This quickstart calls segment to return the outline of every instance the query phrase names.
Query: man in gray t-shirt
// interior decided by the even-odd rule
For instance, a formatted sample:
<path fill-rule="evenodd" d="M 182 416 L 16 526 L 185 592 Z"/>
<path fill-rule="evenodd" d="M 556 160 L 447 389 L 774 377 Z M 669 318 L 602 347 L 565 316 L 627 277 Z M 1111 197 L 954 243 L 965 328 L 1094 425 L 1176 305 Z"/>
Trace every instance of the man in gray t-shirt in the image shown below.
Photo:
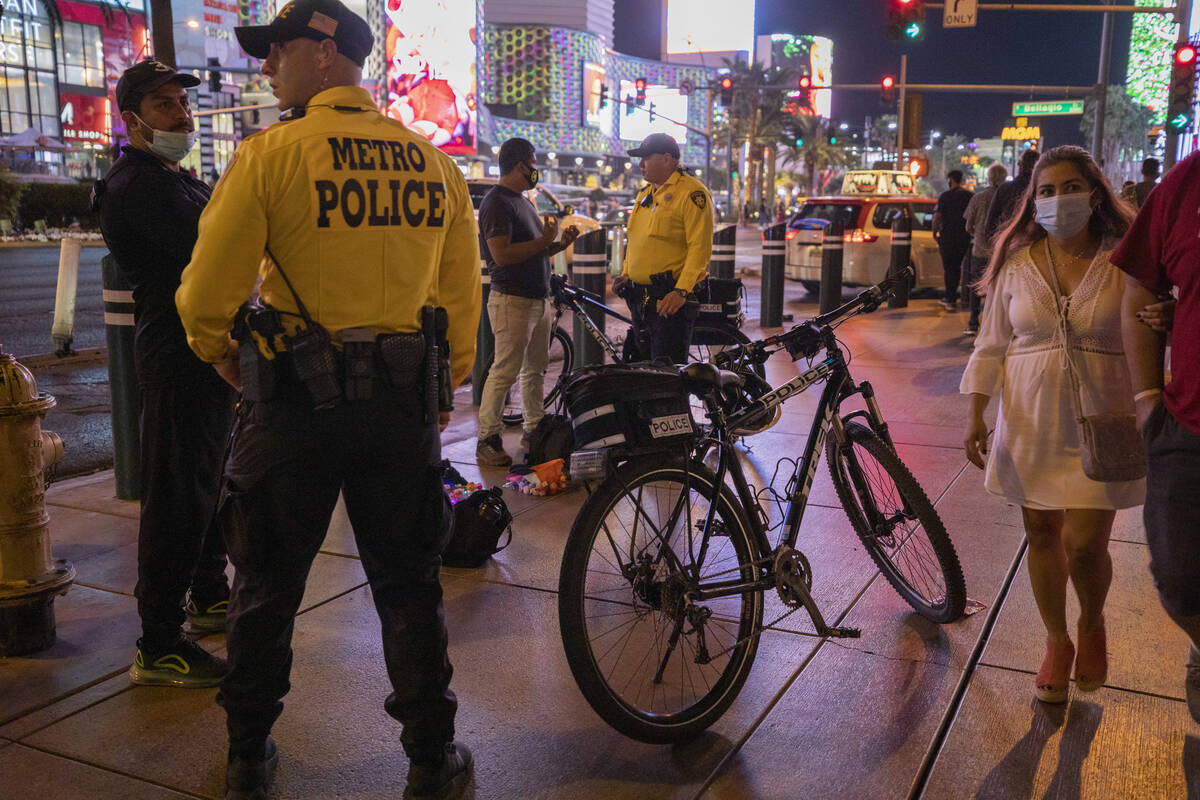
<path fill-rule="evenodd" d="M 526 139 L 514 138 L 504 142 L 499 151 L 500 181 L 481 202 L 479 221 L 481 249 L 489 269 L 491 291 L 486 305 L 495 339 L 494 356 L 482 393 L 478 418 L 477 461 L 484 466 L 503 467 L 512 464 L 512 458 L 504 450 L 501 438 L 503 409 L 506 395 L 520 376 L 524 433 L 522 443 L 528 452 L 528 438 L 543 416 L 544 387 L 543 378 L 547 365 L 553 316 L 549 296 L 550 256 L 570 246 L 579 232 L 573 225 L 564 230 L 560 239 L 556 218 L 548 217 L 543 221 L 523 193 L 535 187 L 539 179 L 534 146 Z"/>
<path fill-rule="evenodd" d="M 964 289 L 967 299 L 969 311 L 968 323 L 964 335 L 973 336 L 978 332 L 983 299 L 976 291 L 974 285 L 982 276 L 991 254 L 990 244 L 984 234 L 985 224 L 994 198 L 998 188 L 1007 179 L 1007 169 L 1002 163 L 996 162 L 987 169 L 988 187 L 974 195 L 968 204 L 965 214 L 966 232 L 973 237 L 967 272 L 964 278 Z"/>

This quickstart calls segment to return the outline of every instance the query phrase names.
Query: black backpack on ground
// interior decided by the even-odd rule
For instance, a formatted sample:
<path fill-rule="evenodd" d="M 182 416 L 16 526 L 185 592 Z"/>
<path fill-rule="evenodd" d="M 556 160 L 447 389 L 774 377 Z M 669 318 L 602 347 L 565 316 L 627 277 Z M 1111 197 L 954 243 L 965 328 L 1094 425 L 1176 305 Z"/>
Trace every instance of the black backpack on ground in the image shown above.
<path fill-rule="evenodd" d="M 491 556 L 508 546 L 512 539 L 512 515 L 502 497 L 502 491 L 499 487 L 476 491 L 453 506 L 453 528 L 450 541 L 442 555 L 443 565 L 453 567 L 477 568 L 484 565 Z M 498 540 L 507 531 L 507 540 L 501 545 Z"/>

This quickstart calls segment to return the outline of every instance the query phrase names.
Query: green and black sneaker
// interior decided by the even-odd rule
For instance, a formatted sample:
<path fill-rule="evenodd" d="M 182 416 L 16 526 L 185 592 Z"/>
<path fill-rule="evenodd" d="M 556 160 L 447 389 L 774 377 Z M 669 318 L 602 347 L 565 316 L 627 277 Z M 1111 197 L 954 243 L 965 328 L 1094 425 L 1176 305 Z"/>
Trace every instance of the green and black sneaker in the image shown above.
<path fill-rule="evenodd" d="M 198 604 L 193 596 L 189 593 L 185 605 L 186 620 L 185 625 L 185 632 L 196 634 L 219 633 L 225 630 L 228 607 L 228 600 L 222 600 L 208 604 Z"/>
<path fill-rule="evenodd" d="M 226 661 L 209 653 L 190 639 L 180 636 L 174 644 L 162 651 L 150 652 L 143 645 L 143 641 L 139 639 L 135 660 L 128 673 L 133 683 L 141 685 L 171 686 L 185 688 L 206 688 L 218 686 L 229 669 Z"/>

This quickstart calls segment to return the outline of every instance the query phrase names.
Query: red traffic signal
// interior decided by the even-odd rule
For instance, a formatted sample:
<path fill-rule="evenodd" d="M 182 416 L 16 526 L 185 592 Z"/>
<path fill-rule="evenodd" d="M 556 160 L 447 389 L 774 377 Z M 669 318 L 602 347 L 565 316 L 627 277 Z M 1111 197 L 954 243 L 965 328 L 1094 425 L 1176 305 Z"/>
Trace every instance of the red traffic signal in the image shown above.
<path fill-rule="evenodd" d="M 646 78 L 640 77 L 635 80 L 636 100 L 636 104 L 639 106 L 645 106 L 646 94 L 647 83 Z"/>
<path fill-rule="evenodd" d="M 1188 43 L 1181 43 L 1176 46 L 1173 59 L 1165 124 L 1168 132 L 1176 134 L 1184 133 L 1192 127 L 1196 85 L 1197 47 Z"/>
<path fill-rule="evenodd" d="M 881 88 L 880 101 L 882 105 L 889 106 L 895 102 L 895 80 L 893 76 L 888 75 L 883 77 L 881 81 Z"/>
<path fill-rule="evenodd" d="M 731 106 L 733 101 L 733 90 L 734 80 L 728 75 L 724 75 L 719 82 L 721 104 L 727 107 Z"/>
<path fill-rule="evenodd" d="M 798 84 L 798 88 L 802 91 L 809 90 L 811 87 L 811 79 L 809 75 L 804 75 L 799 78 Z"/>

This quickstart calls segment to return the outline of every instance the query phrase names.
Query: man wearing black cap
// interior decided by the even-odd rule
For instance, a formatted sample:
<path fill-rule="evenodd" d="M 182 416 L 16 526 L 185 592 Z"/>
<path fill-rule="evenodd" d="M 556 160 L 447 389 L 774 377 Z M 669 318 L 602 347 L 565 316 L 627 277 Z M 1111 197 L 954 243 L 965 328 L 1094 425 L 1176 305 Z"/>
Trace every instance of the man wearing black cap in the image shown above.
<path fill-rule="evenodd" d="M 628 226 L 628 249 L 621 274 L 614 279 L 613 287 L 629 304 L 635 334 L 643 356 L 651 359 L 668 358 L 675 363 L 686 363 L 699 304 L 692 291 L 704 274 L 711 256 L 713 225 L 711 198 L 706 187 L 680 167 L 679 145 L 668 134 L 656 133 L 645 138 L 639 147 L 628 151 L 629 155 L 641 157 L 640 166 L 648 185 L 637 195 Z"/>
<path fill-rule="evenodd" d="M 219 684 L 227 665 L 181 634 L 184 620 L 195 633 L 224 630 L 228 593 L 224 543 L 214 521 L 224 445 L 233 419 L 234 392 L 189 349 L 173 297 L 195 244 L 199 217 L 210 197 L 210 188 L 178 166 L 196 142 L 187 89 L 200 81 L 152 59 L 128 68 L 118 82 L 115 98 L 130 139 L 104 180 L 96 182 L 94 195 L 105 240 L 133 294 L 135 327 L 134 354 L 141 399 L 140 435 L 142 477 L 136 596 L 143 630 L 129 674 L 135 683 L 201 688 Z"/>
<path fill-rule="evenodd" d="M 289 688 L 293 620 L 340 493 L 343 498 L 380 622 L 385 661 L 392 692 L 382 705 L 402 726 L 399 739 L 410 761 L 408 788 L 411 797 L 448 797 L 466 784 L 472 763 L 468 748 L 453 741 L 456 710 L 439 578 L 440 556 L 448 536 L 448 505 L 441 484 L 439 425 L 449 422 L 437 390 L 451 393 L 471 369 L 481 301 L 478 238 L 466 182 L 454 162 L 424 138 L 380 114 L 359 80 L 373 41 L 368 24 L 336 0 L 293 0 L 268 25 L 236 28 L 241 47 L 257 59 L 288 119 L 242 141 L 200 222 L 200 236 L 175 299 L 195 354 L 244 391 L 228 457 L 220 511 L 235 573 L 227 636 L 230 669 L 217 700 L 226 709 L 228 734 L 227 798 L 264 798 L 278 755 L 270 733 Z M 448 323 L 440 336 L 422 321 L 437 316 L 434 307 L 445 308 Z M 238 314 L 258 281 L 259 307 Z M 232 340 L 235 316 L 248 322 Z"/>

